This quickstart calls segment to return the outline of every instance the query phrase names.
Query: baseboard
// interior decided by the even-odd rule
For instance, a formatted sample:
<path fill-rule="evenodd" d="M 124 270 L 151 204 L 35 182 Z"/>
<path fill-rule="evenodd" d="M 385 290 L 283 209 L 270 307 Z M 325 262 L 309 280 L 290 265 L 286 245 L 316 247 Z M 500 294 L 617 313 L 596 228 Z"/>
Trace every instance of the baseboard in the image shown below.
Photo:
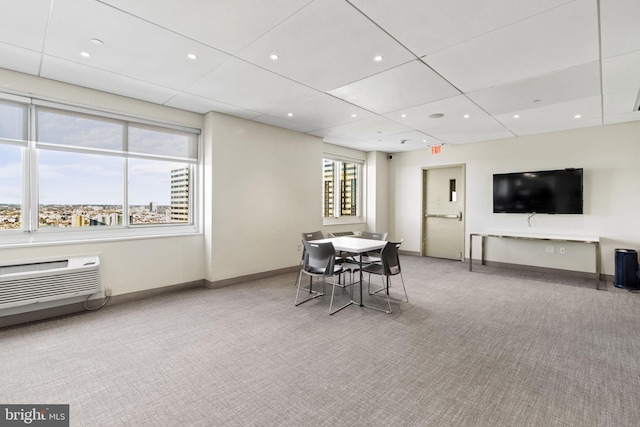
<path fill-rule="evenodd" d="M 120 304 L 149 298 L 157 295 L 180 291 L 203 286 L 210 289 L 214 289 L 228 286 L 252 280 L 256 280 L 299 271 L 299 265 L 290 267 L 227 279 L 213 282 L 203 279 L 195 281 L 145 290 L 112 296 L 106 305 Z M 69 304 L 0 317 L 0 328 L 25 324 L 75 314 L 79 314 L 84 312 L 89 313 L 84 306 L 84 302 Z M 94 299 L 87 303 L 89 307 L 97 307 L 105 300 L 101 299 Z"/>
<path fill-rule="evenodd" d="M 0 329 L 6 327 L 20 325 L 75 314 L 86 313 L 90 313 L 92 310 L 85 310 L 85 302 L 76 302 L 78 303 L 67 304 L 49 308 L 31 311 L 0 317 Z M 157 295 L 203 286 L 204 280 L 195 281 L 135 292 L 110 297 L 107 305 L 119 304 L 147 298 Z M 104 299 L 92 299 L 87 302 L 88 308 L 99 307 L 104 301 Z"/>
<path fill-rule="evenodd" d="M 300 266 L 293 266 L 274 270 L 241 276 L 215 281 L 204 280 L 204 286 L 211 289 L 221 288 L 239 283 L 273 277 L 279 275 L 298 272 L 300 270 Z"/>
<path fill-rule="evenodd" d="M 410 251 L 402 250 L 398 250 L 398 254 L 400 255 L 415 256 L 421 256 L 421 253 L 416 251 Z"/>
<path fill-rule="evenodd" d="M 595 274 L 592 272 L 586 272 L 571 270 L 560 269 L 545 267 L 508 263 L 493 261 L 484 261 L 486 266 L 505 268 L 509 269 L 539 272 L 543 273 L 556 274 L 578 278 L 591 279 L 595 279 Z M 600 276 L 600 280 L 605 281 L 614 281 L 614 276 L 601 273 Z M 481 265 L 481 261 L 478 259 L 473 259 L 472 266 Z M 468 264 L 469 260 L 468 258 L 464 261 Z"/>

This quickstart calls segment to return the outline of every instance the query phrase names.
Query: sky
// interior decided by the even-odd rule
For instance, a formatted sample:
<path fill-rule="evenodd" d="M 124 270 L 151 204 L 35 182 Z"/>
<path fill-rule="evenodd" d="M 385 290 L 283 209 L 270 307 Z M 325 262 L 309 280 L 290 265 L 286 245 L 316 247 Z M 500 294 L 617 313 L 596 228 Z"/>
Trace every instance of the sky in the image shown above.
<path fill-rule="evenodd" d="M 39 204 L 75 204 L 122 205 L 125 159 L 121 154 L 125 152 L 197 159 L 197 139 L 193 134 L 148 126 L 131 124 L 123 121 L 55 110 L 39 109 L 37 115 L 37 144 L 44 143 L 55 150 L 42 148 L 37 150 L 37 166 L 39 198 Z M 21 204 L 23 189 L 23 149 L 17 144 L 24 143 L 26 112 L 24 105 L 0 104 L 0 204 Z M 157 205 L 170 205 L 171 170 L 186 167 L 185 163 L 134 158 L 128 158 L 129 205 L 147 205 L 152 202 Z M 60 151 L 64 146 L 76 148 L 85 152 Z M 86 150 L 101 150 L 103 155 L 89 154 Z"/>
<path fill-rule="evenodd" d="M 47 150 L 39 150 L 38 166 L 39 182 L 39 204 L 81 204 L 114 205 L 122 204 L 124 165 L 123 157 L 97 155 Z M 171 170 L 186 166 L 182 163 L 159 161 L 131 158 L 129 162 L 129 205 L 146 205 L 152 202 L 158 205 L 170 205 Z M 20 204 L 22 195 L 22 156 L 20 147 L 0 145 L 0 204 Z"/>

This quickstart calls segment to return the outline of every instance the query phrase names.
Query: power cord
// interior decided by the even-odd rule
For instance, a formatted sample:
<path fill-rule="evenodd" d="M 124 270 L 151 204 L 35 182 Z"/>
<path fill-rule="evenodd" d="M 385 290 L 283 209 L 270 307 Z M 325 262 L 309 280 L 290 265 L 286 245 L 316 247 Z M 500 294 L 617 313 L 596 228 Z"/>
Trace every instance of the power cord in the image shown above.
<path fill-rule="evenodd" d="M 532 228 L 531 219 L 535 214 L 536 216 L 536 213 L 531 213 L 527 218 L 528 226 Z"/>
<path fill-rule="evenodd" d="M 88 308 L 87 303 L 92 295 L 94 295 L 95 294 L 90 294 L 84 302 L 84 309 L 88 311 L 96 311 L 104 307 L 109 301 L 111 297 L 112 296 L 106 296 L 102 304 L 96 307 L 89 307 Z"/>

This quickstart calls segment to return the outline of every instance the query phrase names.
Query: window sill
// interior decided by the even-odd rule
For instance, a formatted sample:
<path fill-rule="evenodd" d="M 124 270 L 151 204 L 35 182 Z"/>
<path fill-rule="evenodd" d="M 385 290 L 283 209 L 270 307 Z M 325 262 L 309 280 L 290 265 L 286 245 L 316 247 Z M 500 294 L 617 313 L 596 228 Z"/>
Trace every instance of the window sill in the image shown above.
<path fill-rule="evenodd" d="M 24 232 L 7 234 L 0 237 L 0 249 L 11 248 L 19 248 L 49 246 L 72 245 L 147 239 L 185 237 L 202 235 L 202 232 L 193 226 L 181 226 L 177 227 L 155 227 L 147 229 L 126 229 L 122 228 L 111 230 L 84 230 L 79 232 L 69 231 L 41 231 L 32 233 Z"/>
<path fill-rule="evenodd" d="M 323 218 L 323 226 L 341 225 L 352 224 L 366 224 L 365 220 L 361 217 L 343 217 L 339 218 Z"/>

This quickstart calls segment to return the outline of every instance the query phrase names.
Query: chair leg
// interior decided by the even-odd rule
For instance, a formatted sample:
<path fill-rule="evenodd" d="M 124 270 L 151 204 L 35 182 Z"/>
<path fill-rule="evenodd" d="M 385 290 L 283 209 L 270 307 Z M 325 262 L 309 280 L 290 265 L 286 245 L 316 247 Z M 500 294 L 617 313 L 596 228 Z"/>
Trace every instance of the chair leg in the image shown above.
<path fill-rule="evenodd" d="M 308 298 L 302 301 L 298 302 L 298 299 L 301 286 L 302 274 L 303 274 L 302 269 L 299 273 L 297 283 L 297 289 L 296 296 L 294 304 L 296 306 L 300 305 L 306 302 L 316 298 L 324 295 L 324 286 L 323 288 L 323 292 L 321 293 L 311 290 L 311 286 L 309 291 L 311 296 Z M 312 280 L 312 278 L 310 275 L 310 280 Z"/>
<path fill-rule="evenodd" d="M 390 284 L 390 277 L 387 277 L 387 284 L 385 285 L 384 279 L 383 282 L 383 287 L 380 289 L 371 293 L 370 291 L 370 295 L 377 296 L 382 296 L 377 294 L 384 291 L 389 299 L 397 301 L 406 302 L 408 303 L 408 295 L 406 291 L 406 289 L 403 278 L 402 273 L 400 273 L 400 277 L 403 288 L 404 293 L 405 295 L 405 299 L 397 298 L 390 296 L 389 292 Z"/>
<path fill-rule="evenodd" d="M 341 310 L 352 304 L 352 299 L 347 303 L 340 307 L 335 310 L 332 311 L 333 302 L 335 293 L 335 289 L 337 285 L 336 275 L 334 277 L 332 289 L 332 292 L 329 310 L 329 314 L 332 315 Z M 351 291 L 352 293 L 352 289 L 351 287 Z"/>

